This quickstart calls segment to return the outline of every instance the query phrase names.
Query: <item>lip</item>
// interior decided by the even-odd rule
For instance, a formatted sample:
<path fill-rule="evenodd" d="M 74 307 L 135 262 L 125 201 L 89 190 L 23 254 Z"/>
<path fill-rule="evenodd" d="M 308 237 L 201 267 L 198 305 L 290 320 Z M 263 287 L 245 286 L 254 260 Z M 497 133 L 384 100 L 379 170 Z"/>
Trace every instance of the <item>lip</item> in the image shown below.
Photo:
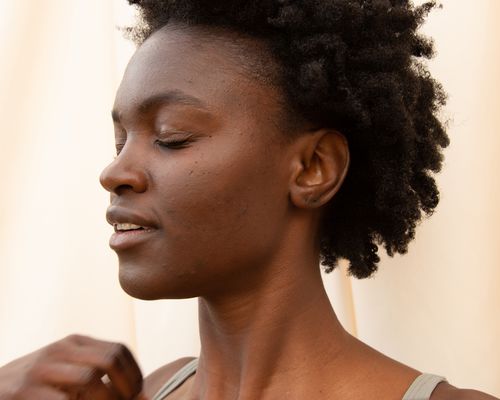
<path fill-rule="evenodd" d="M 118 251 L 122 251 L 133 247 L 143 243 L 149 241 L 154 233 L 158 230 L 153 228 L 147 228 L 149 229 L 141 230 L 119 231 L 112 234 L 109 241 L 109 245 L 113 250 Z"/>
<path fill-rule="evenodd" d="M 109 241 L 109 245 L 113 250 L 118 251 L 128 249 L 149 240 L 154 233 L 158 231 L 158 224 L 154 222 L 153 218 L 149 217 L 129 208 L 120 207 L 112 204 L 106 211 L 106 221 L 115 228 L 115 233 L 112 234 Z M 123 231 L 116 231 L 116 224 L 120 223 L 129 223 L 144 227 L 146 229 Z"/>
<path fill-rule="evenodd" d="M 131 209 L 127 209 L 122 207 L 114 206 L 110 206 L 106 212 L 106 219 L 109 224 L 113 226 L 119 223 L 130 223 L 141 226 L 146 228 L 157 229 L 158 225 L 153 221 L 153 219 L 145 215 L 141 215 L 141 214 Z"/>

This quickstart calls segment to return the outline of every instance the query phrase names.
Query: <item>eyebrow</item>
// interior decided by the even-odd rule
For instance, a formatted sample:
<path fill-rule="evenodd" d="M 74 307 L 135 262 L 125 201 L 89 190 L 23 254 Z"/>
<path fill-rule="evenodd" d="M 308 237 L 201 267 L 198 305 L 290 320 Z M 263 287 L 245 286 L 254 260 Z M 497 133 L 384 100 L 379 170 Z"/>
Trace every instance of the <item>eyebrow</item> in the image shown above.
<path fill-rule="evenodd" d="M 199 99 L 189 95 L 179 90 L 174 90 L 166 92 L 155 94 L 142 101 L 137 107 L 137 112 L 142 115 L 146 114 L 155 108 L 161 105 L 176 104 L 180 104 L 192 106 L 206 111 L 209 108 Z M 122 113 L 115 109 L 112 109 L 111 115 L 114 122 L 120 122 Z"/>

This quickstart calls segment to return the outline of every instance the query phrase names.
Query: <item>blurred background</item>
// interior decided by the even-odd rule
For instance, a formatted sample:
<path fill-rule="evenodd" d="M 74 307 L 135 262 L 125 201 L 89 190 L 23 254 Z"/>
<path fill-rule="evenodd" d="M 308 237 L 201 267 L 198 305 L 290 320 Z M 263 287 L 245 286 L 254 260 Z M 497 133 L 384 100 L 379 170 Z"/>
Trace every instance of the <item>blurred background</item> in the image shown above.
<path fill-rule="evenodd" d="M 135 47 L 123 38 L 117 27 L 133 23 L 134 10 L 123 0 L 0 0 L 0 290 L 0 365 L 74 332 L 125 343 L 133 350 L 145 374 L 178 357 L 198 354 L 199 348 L 195 299 L 148 302 L 132 299 L 119 288 L 116 254 L 107 246 L 112 229 L 104 220 L 109 197 L 97 180 L 102 169 L 114 158 L 114 136 L 110 112 L 123 71 Z M 450 95 L 444 118 L 450 120 L 451 145 L 445 152 L 446 159 L 443 171 L 437 178 L 442 199 L 434 215 L 422 223 L 407 255 L 383 258 L 379 272 L 371 279 L 358 281 L 347 277 L 344 266 L 323 278 L 339 319 L 350 332 L 380 351 L 421 371 L 444 375 L 454 386 L 477 389 L 500 397 L 500 133 L 500 0 L 443 0 L 444 9 L 432 12 L 422 31 L 434 37 L 438 54 L 429 67 Z"/>

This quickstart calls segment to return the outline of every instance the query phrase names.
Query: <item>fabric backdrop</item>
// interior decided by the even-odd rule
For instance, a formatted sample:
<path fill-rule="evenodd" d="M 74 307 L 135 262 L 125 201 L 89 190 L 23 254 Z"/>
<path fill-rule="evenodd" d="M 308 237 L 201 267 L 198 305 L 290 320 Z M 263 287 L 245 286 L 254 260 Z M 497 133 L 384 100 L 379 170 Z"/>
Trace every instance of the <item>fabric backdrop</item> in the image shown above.
<path fill-rule="evenodd" d="M 120 289 L 117 277 L 117 258 L 107 245 L 112 229 L 104 220 L 109 195 L 99 186 L 98 175 L 114 154 L 113 131 L 110 115 L 114 95 L 125 66 L 134 49 L 115 27 L 132 22 L 133 10 L 124 0 L 0 0 L 0 167 L 1 174 L 0 219 L 0 365 L 73 332 L 126 343 L 136 355 L 145 374 L 164 363 L 178 357 L 197 354 L 199 348 L 195 299 L 148 302 L 131 299 Z M 447 149 L 445 166 L 438 178 L 442 199 L 435 215 L 423 222 L 406 256 L 384 257 L 379 271 L 373 278 L 360 281 L 346 277 L 344 266 L 323 278 L 341 322 L 352 334 L 388 355 L 421 370 L 446 376 L 455 386 L 476 388 L 500 397 L 500 233 L 500 153 L 500 89 L 500 2 L 496 0 L 445 0 L 444 9 L 433 12 L 423 30 L 434 37 L 439 56 L 429 66 L 451 95 L 445 117 L 450 119 L 451 146 Z"/>

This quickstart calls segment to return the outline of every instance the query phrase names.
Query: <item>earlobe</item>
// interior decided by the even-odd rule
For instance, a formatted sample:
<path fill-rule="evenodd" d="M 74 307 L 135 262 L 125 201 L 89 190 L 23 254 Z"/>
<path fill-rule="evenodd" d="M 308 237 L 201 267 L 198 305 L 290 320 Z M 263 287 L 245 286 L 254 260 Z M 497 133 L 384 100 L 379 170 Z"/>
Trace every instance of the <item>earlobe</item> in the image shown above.
<path fill-rule="evenodd" d="M 348 145 L 346 138 L 340 133 L 334 130 L 326 129 L 322 129 L 304 139 L 304 144 L 297 155 L 295 162 L 295 168 L 291 183 L 290 192 L 291 200 L 297 208 L 319 208 L 328 202 L 340 188 L 346 176 L 350 161 Z"/>

